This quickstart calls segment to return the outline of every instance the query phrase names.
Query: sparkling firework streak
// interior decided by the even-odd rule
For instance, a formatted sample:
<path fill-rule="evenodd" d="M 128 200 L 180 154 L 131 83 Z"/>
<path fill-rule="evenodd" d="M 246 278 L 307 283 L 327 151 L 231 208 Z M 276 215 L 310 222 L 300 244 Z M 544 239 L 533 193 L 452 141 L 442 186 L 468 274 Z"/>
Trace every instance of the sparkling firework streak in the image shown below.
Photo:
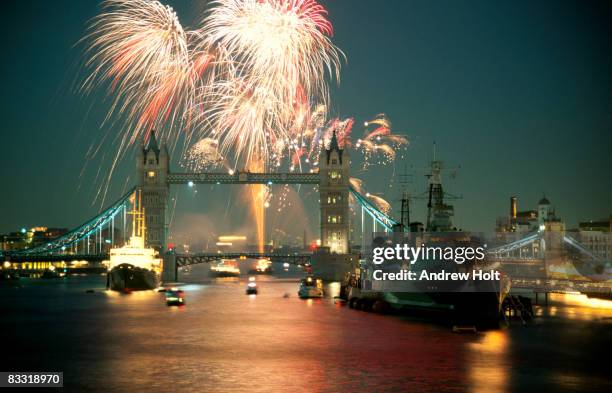
<path fill-rule="evenodd" d="M 359 193 L 362 194 L 363 181 L 360 179 L 353 177 L 351 177 L 349 181 L 352 188 Z"/>
<path fill-rule="evenodd" d="M 377 208 L 385 214 L 389 214 L 391 207 L 390 203 L 381 197 L 368 193 L 366 193 L 366 197 L 368 198 L 375 204 Z"/>
<path fill-rule="evenodd" d="M 81 87 L 86 93 L 101 85 L 107 87 L 112 100 L 105 122 L 124 121 L 123 132 L 118 135 L 119 145 L 115 163 L 130 146 L 156 128 L 160 138 L 176 146 L 182 128 L 187 132 L 186 144 L 190 143 L 192 135 L 218 139 L 222 156 L 232 155 L 236 166 L 249 167 L 254 159 L 263 160 L 265 167 L 280 167 L 282 157 L 303 156 L 308 143 L 303 139 L 315 137 L 314 129 L 308 129 L 312 124 L 322 128 L 329 97 L 326 76 L 339 80 L 341 51 L 332 44 L 330 37 L 333 31 L 325 9 L 314 0 L 218 0 L 212 2 L 199 30 L 185 31 L 172 8 L 154 0 L 107 0 L 103 3 L 103 12 L 93 20 L 84 41 L 87 45 L 86 68 L 90 71 Z M 313 102 L 321 103 L 311 112 Z"/>
<path fill-rule="evenodd" d="M 376 206 L 379 210 L 388 215 L 391 210 L 391 204 L 381 197 L 370 193 L 366 191 L 365 197 L 371 200 Z M 350 185 L 354 190 L 360 194 L 364 194 L 363 180 L 353 177 L 351 177 L 349 181 Z M 355 204 L 356 201 L 351 193 L 350 197 L 351 203 Z"/>
<path fill-rule="evenodd" d="M 354 121 L 351 117 L 344 120 L 335 118 L 326 123 L 325 106 L 319 105 L 311 115 L 310 120 L 304 124 L 304 131 L 300 132 L 301 137 L 291 141 L 290 148 L 293 152 L 290 170 L 294 171 L 296 167 L 303 171 L 310 165 L 310 172 L 314 171 L 318 165 L 318 161 L 321 150 L 328 147 L 333 133 L 335 130 L 339 143 L 342 148 L 350 147 L 352 144 L 350 138 Z"/>
<path fill-rule="evenodd" d="M 352 129 L 354 121 L 351 117 L 341 121 L 339 118 L 337 118 L 330 121 L 325 134 L 325 145 L 327 145 L 331 139 L 334 131 L 335 131 L 338 139 L 338 142 L 341 148 L 351 147 L 351 142 L 350 138 Z"/>

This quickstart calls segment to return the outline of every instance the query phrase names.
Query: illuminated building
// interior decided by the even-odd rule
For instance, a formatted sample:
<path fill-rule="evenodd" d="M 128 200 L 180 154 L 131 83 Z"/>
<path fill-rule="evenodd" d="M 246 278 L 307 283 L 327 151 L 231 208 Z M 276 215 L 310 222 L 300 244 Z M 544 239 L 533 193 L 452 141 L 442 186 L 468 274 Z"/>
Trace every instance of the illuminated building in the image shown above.
<path fill-rule="evenodd" d="M 608 261 L 612 259 L 612 215 L 607 220 L 605 219 L 594 221 L 593 220 L 579 223 L 579 234 L 580 240 L 583 246 L 591 251 L 595 255 L 600 257 Z"/>
<path fill-rule="evenodd" d="M 12 232 L 5 235 L 0 235 L 0 250 L 7 251 L 11 251 L 34 247 L 48 242 L 67 233 L 67 228 L 49 228 L 40 226 L 38 227 L 34 227 L 27 230 L 24 228 L 17 232 Z"/>
<path fill-rule="evenodd" d="M 513 195 L 510 199 L 510 212 L 509 216 L 497 218 L 496 232 L 515 232 L 524 233 L 537 231 L 539 230 L 551 232 L 565 232 L 565 224 L 560 218 L 556 216 L 555 210 L 551 205 L 550 201 L 544 196 L 539 200 L 537 209 L 531 210 L 517 211 L 517 197 Z"/>

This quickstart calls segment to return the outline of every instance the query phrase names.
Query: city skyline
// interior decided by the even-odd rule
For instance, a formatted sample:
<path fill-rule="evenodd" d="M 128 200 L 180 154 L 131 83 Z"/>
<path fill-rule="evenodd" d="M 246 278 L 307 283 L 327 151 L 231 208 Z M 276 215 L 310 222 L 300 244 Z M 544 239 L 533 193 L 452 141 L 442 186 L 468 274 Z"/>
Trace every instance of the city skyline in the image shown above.
<path fill-rule="evenodd" d="M 604 3 L 556 2 L 500 4 L 440 2 L 432 3 L 387 1 L 374 7 L 367 2 L 325 2 L 335 27 L 334 41 L 347 55 L 348 63 L 343 65 L 340 87 L 332 89 L 332 111 L 342 117 L 355 117 L 355 134 L 362 132 L 361 124 L 378 113 L 386 113 L 394 125 L 395 133 L 405 134 L 410 142 L 405 161 L 398 160 L 395 171 L 402 171 L 405 164 L 414 174 L 414 188 L 422 191 L 423 173 L 419 168 L 427 166 L 433 141 L 437 142 L 439 157 L 451 167 L 461 166 L 456 180 L 448 179 L 449 191 L 464 197 L 455 203 L 458 226 L 466 229 L 493 230 L 496 217 L 507 214 L 509 197 L 516 194 L 521 210 L 533 209 L 544 192 L 571 229 L 581 221 L 609 217 L 612 192 L 607 169 L 612 166 L 612 158 L 607 152 L 612 145 L 610 85 L 610 6 Z M 86 24 L 99 10 L 97 4 L 61 4 L 9 5 L 10 19 L 3 28 L 8 56 L 15 61 L 3 64 L 3 140 L 10 149 L 5 149 L 0 162 L 5 172 L 0 233 L 34 226 L 75 227 L 102 207 L 99 201 L 94 201 L 97 169 L 106 157 L 98 156 L 84 167 L 86 153 L 106 132 L 117 133 L 114 127 L 99 129 L 108 101 L 102 101 L 102 92 L 85 98 L 71 90 L 83 50 L 74 46 L 85 30 Z M 241 217 L 227 217 L 225 191 L 200 189 L 200 195 L 193 195 L 193 190 L 180 189 L 176 220 L 193 221 L 195 216 L 226 217 L 230 226 L 249 226 Z M 388 178 L 391 167 L 381 167 L 363 175 L 369 192 L 383 192 L 398 213 L 397 192 L 378 179 L 383 172 Z M 117 198 L 126 184 L 126 176 L 134 172 L 133 149 L 117 170 L 105 204 Z M 173 4 L 180 16 L 188 21 L 200 12 L 197 5 Z M 364 14 L 386 23 L 364 28 Z M 307 229 L 316 234 L 318 220 L 316 208 Z M 417 219 L 425 208 L 416 202 Z M 179 170 L 175 151 L 173 169 Z"/>

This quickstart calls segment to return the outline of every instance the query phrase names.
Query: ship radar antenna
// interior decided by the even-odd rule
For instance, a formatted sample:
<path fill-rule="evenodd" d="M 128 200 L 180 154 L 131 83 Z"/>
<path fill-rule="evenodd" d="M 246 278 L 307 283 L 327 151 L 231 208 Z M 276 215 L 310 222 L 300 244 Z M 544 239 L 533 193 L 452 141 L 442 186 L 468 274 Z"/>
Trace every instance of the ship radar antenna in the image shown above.
<path fill-rule="evenodd" d="M 413 175 L 408 173 L 407 165 L 404 165 L 404 170 L 399 176 L 399 181 L 401 192 L 401 199 L 400 222 L 403 231 L 409 230 L 410 222 L 410 199 L 411 197 L 409 189 L 409 184 L 413 184 Z"/>
<path fill-rule="evenodd" d="M 437 142 L 433 141 L 433 161 L 436 161 L 436 143 Z"/>

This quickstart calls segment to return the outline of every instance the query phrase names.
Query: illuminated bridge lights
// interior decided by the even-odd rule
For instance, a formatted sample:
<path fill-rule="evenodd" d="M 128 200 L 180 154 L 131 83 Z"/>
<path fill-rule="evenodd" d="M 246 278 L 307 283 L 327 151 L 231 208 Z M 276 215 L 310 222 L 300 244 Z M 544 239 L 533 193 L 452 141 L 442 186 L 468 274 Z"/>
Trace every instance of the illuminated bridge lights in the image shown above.
<path fill-rule="evenodd" d="M 237 259 L 241 260 L 250 259 L 265 259 L 274 262 L 291 262 L 297 264 L 301 264 L 309 262 L 313 254 L 307 254 L 295 253 L 291 254 L 279 253 L 199 253 L 197 254 L 177 254 L 176 257 L 177 266 L 184 266 L 196 264 L 212 262 L 221 259 Z"/>
<path fill-rule="evenodd" d="M 294 184 L 319 184 L 320 180 L 319 173 L 261 173 L 241 172 L 237 171 L 228 173 L 170 173 L 167 177 L 167 184 L 187 184 L 192 187 L 195 184 Z"/>

